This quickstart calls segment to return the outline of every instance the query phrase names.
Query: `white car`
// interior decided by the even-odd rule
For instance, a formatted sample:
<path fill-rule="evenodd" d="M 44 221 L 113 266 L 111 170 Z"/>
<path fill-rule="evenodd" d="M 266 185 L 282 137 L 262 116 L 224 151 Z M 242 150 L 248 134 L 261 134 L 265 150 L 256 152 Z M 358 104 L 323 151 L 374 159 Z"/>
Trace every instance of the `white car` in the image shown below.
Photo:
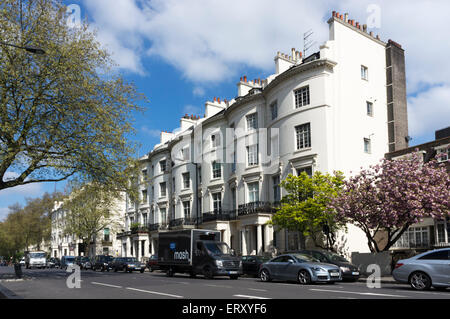
<path fill-rule="evenodd" d="M 25 257 L 22 257 L 22 258 L 19 263 L 20 263 L 21 266 L 25 266 Z"/>
<path fill-rule="evenodd" d="M 426 252 L 415 256 L 411 258 L 398 261 L 392 274 L 395 280 L 402 283 L 409 283 L 411 287 L 417 290 L 427 290 L 431 287 L 444 290 L 450 286 L 450 248 L 446 248 Z"/>

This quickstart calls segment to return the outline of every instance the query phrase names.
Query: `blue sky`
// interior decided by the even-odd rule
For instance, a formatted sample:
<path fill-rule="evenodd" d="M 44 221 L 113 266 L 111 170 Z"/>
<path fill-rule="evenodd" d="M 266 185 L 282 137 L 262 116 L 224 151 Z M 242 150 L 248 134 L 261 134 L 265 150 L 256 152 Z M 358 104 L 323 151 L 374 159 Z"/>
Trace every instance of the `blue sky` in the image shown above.
<path fill-rule="evenodd" d="M 371 29 L 385 41 L 392 39 L 401 44 L 406 51 L 409 123 L 410 135 L 414 138 L 410 144 L 415 145 L 434 139 L 434 130 L 450 126 L 450 64 L 447 57 L 450 50 L 450 41 L 443 40 L 442 33 L 448 29 L 446 12 L 450 12 L 450 2 L 442 0 L 430 2 L 398 0 L 394 1 L 358 0 L 331 1 L 269 0 L 226 1 L 212 0 L 87 0 L 64 1 L 67 5 L 76 4 L 80 6 L 82 19 L 87 17 L 92 28 L 97 30 L 100 42 L 110 51 L 119 65 L 117 69 L 126 79 L 135 83 L 139 91 L 145 93 L 149 101 L 144 114 L 134 114 L 136 135 L 129 138 L 140 142 L 139 156 L 148 153 L 159 140 L 160 130 L 171 131 L 179 126 L 179 120 L 185 113 L 203 115 L 205 101 L 217 97 L 231 99 L 237 95 L 236 84 L 241 76 L 246 75 L 250 79 L 268 76 L 274 72 L 273 59 L 277 51 L 289 52 L 292 47 L 302 50 L 303 44 L 303 34 L 312 28 L 316 47 L 327 39 L 328 31 L 326 21 L 334 10 L 344 13 L 348 12 L 351 18 L 364 23 L 374 14 L 370 5 L 375 4 L 379 10 L 379 25 Z M 26 197 L 37 197 L 48 191 L 64 189 L 65 182 L 55 184 L 37 184 L 0 191 L 0 221 L 6 214 L 9 206 L 16 202 L 24 204 Z"/>

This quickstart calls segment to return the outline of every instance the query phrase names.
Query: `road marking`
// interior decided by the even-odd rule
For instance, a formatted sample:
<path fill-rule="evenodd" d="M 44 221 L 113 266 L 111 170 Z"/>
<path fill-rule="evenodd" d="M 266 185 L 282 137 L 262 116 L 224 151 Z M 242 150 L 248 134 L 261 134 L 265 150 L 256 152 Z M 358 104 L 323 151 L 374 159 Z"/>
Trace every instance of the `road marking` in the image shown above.
<path fill-rule="evenodd" d="M 220 285 L 206 284 L 205 284 L 205 286 L 213 287 L 226 288 L 234 288 L 230 286 Z"/>
<path fill-rule="evenodd" d="M 164 293 L 153 291 L 138 289 L 127 287 L 126 289 L 130 290 L 134 290 L 135 291 L 147 293 L 161 295 L 170 297 L 179 298 L 184 298 L 183 296 L 175 295 Z"/>
<path fill-rule="evenodd" d="M 109 287 L 118 288 L 122 288 L 122 286 L 119 286 L 108 284 L 96 282 L 91 282 L 91 284 L 98 285 L 100 285 Z"/>
<path fill-rule="evenodd" d="M 267 292 L 267 290 L 263 289 L 247 288 L 250 290 L 256 291 L 260 291 Z"/>
<path fill-rule="evenodd" d="M 386 294 L 370 293 L 357 292 L 345 291 L 341 291 L 322 289 L 308 289 L 311 291 L 315 291 L 330 292 L 339 293 L 356 294 L 360 295 L 377 296 L 395 297 L 402 298 L 408 298 L 407 296 L 397 295 Z"/>
<path fill-rule="evenodd" d="M 257 296 L 243 295 L 242 295 L 232 295 L 235 297 L 245 298 L 252 299 L 271 299 L 269 298 Z"/>
<path fill-rule="evenodd" d="M 449 294 L 447 293 L 430 292 L 428 291 L 429 292 L 415 291 L 408 291 L 400 290 L 396 290 L 396 292 L 411 293 L 427 294 L 428 295 L 432 294 L 437 295 L 444 295 L 449 296 Z"/>

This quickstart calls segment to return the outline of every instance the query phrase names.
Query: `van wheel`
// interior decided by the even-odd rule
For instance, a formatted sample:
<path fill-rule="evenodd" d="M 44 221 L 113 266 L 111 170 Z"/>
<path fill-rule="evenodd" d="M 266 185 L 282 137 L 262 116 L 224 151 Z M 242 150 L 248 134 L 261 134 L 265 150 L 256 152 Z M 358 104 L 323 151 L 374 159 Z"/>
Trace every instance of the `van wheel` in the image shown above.
<path fill-rule="evenodd" d="M 203 274 L 205 278 L 210 279 L 214 278 L 213 277 L 213 272 L 210 266 L 205 266 L 203 270 Z"/>
<path fill-rule="evenodd" d="M 169 268 L 166 273 L 167 276 L 169 277 L 173 277 L 175 273 L 173 269 L 174 268 Z"/>
<path fill-rule="evenodd" d="M 417 290 L 429 290 L 431 286 L 431 278 L 426 274 L 422 272 L 417 271 L 417 272 L 412 273 L 409 279 L 409 284 L 410 282 L 411 287 Z"/>

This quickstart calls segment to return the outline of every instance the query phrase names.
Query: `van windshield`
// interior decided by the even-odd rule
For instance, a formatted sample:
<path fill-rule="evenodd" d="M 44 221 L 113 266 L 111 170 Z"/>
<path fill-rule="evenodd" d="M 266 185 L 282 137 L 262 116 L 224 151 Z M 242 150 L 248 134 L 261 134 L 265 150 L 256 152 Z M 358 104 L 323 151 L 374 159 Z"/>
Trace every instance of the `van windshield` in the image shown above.
<path fill-rule="evenodd" d="M 230 255 L 231 253 L 229 248 L 227 244 L 225 243 L 220 243 L 212 242 L 210 243 L 205 243 L 204 245 L 207 250 L 213 255 Z"/>
<path fill-rule="evenodd" d="M 33 258 L 44 258 L 46 257 L 45 254 L 46 253 L 30 253 L 30 257 Z"/>

